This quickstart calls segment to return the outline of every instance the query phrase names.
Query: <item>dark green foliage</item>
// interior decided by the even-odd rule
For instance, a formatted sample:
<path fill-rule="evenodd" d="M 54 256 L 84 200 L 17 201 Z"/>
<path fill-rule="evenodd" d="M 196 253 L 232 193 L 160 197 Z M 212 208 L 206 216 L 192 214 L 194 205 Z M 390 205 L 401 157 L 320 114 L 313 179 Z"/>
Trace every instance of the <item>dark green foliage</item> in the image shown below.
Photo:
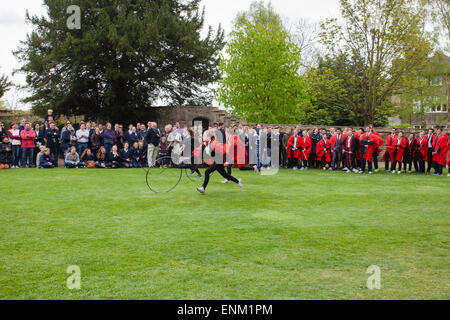
<path fill-rule="evenodd" d="M 26 16 L 35 28 L 14 54 L 24 63 L 22 70 L 27 76 L 27 82 L 34 92 L 26 101 L 31 102 L 35 113 L 43 114 L 47 108 L 53 108 L 57 114 L 78 115 L 115 121 L 135 120 L 139 116 L 149 113 L 148 108 L 162 101 L 170 105 L 209 104 L 214 94 L 204 87 L 219 79 L 217 68 L 220 50 L 224 47 L 223 32 L 220 26 L 215 36 L 211 28 L 203 40 L 200 34 L 204 24 L 204 11 L 199 10 L 200 0 L 97 0 L 45 0 L 44 4 L 48 9 L 48 18 Z M 66 12 L 68 5 L 78 5 L 81 9 L 81 30 L 69 30 L 66 25 L 69 16 Z"/>

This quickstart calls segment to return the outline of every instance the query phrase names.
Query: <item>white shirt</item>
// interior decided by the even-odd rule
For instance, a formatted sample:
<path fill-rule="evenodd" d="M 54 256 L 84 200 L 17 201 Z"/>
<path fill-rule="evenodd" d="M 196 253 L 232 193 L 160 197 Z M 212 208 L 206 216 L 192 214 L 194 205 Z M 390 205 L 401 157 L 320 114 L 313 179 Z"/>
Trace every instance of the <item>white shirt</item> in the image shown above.
<path fill-rule="evenodd" d="M 19 136 L 20 135 L 20 131 L 19 129 L 13 130 L 15 129 L 10 129 L 11 134 L 15 136 Z M 21 140 L 15 139 L 11 139 L 11 144 L 14 145 L 19 145 L 20 147 L 21 143 Z"/>
<path fill-rule="evenodd" d="M 77 129 L 76 136 L 77 138 L 79 143 L 88 143 L 89 139 L 89 131 L 87 129 L 81 130 L 83 129 L 79 129 L 78 131 Z M 82 137 L 83 135 L 87 137 L 86 138 Z"/>

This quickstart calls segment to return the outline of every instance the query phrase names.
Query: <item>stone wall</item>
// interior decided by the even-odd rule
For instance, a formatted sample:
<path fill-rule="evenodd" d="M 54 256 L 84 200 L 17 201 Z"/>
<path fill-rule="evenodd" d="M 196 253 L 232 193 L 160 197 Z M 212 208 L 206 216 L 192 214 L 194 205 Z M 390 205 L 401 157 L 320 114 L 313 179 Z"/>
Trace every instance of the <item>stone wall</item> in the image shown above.
<path fill-rule="evenodd" d="M 204 106 L 185 106 L 183 107 L 178 106 L 174 107 L 152 107 L 156 112 L 156 117 L 154 120 L 160 127 L 166 124 L 179 122 L 181 126 L 192 126 L 194 120 L 198 120 L 203 119 L 207 121 L 211 127 L 214 122 L 220 123 L 221 121 L 226 126 L 230 126 L 241 122 L 239 119 L 216 107 Z"/>

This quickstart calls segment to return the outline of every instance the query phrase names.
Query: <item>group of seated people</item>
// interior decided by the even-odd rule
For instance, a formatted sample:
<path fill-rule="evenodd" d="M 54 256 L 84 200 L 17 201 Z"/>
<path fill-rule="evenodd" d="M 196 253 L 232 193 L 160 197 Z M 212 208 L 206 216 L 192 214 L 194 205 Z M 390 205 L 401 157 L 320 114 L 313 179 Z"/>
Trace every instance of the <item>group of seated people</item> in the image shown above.
<path fill-rule="evenodd" d="M 113 145 L 110 152 L 107 154 L 105 147 L 101 146 L 95 154 L 90 148 L 85 149 L 81 155 L 78 154 L 75 146 L 72 146 L 66 153 L 64 159 L 64 166 L 67 168 L 142 168 L 142 149 L 140 149 L 136 141 L 130 149 L 128 142 L 125 142 L 122 150 L 118 150 L 117 146 Z M 40 151 L 37 156 L 36 164 L 37 168 L 55 168 L 55 163 L 50 154 L 51 153 L 50 149 L 44 146 L 40 146 Z"/>

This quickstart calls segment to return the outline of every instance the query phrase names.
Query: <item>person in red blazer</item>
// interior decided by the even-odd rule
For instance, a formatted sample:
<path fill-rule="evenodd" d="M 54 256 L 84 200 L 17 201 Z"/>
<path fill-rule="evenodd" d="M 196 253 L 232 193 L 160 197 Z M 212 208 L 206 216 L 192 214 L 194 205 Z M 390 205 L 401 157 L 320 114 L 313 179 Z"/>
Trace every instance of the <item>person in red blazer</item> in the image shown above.
<path fill-rule="evenodd" d="M 308 160 L 310 156 L 311 152 L 312 143 L 312 139 L 310 136 L 313 130 L 309 129 L 308 130 L 303 136 L 301 139 L 302 141 L 301 146 L 302 150 L 301 154 L 301 158 L 303 161 L 303 166 L 300 170 L 307 170 L 308 168 Z"/>
<path fill-rule="evenodd" d="M 215 140 L 215 135 L 211 136 L 209 145 L 204 149 L 208 156 L 211 156 L 213 163 L 205 172 L 205 178 L 202 187 L 197 188 L 197 191 L 204 194 L 209 181 L 210 176 L 214 171 L 218 171 L 220 175 L 226 179 L 235 183 L 242 189 L 243 186 L 241 180 L 234 177 L 226 173 L 225 169 L 229 164 L 226 159 L 227 157 L 227 145 Z"/>
<path fill-rule="evenodd" d="M 385 152 L 383 157 L 383 161 L 385 161 L 385 172 L 389 171 L 389 165 L 395 161 L 395 157 L 394 155 L 395 149 L 394 144 L 395 146 L 395 142 L 398 137 L 396 128 L 393 128 L 390 135 L 387 137 L 386 142 L 386 152 Z"/>
<path fill-rule="evenodd" d="M 347 132 L 347 135 L 344 141 L 344 158 L 346 163 L 345 166 L 344 170 L 346 169 L 347 173 L 350 173 L 352 169 L 354 172 L 358 172 L 356 162 L 356 152 L 359 148 L 359 140 L 353 136 L 353 128 L 349 128 Z"/>
<path fill-rule="evenodd" d="M 396 170 L 397 163 L 399 164 L 398 173 L 399 174 L 401 174 L 401 170 L 403 157 L 404 155 L 405 149 L 407 146 L 407 141 L 408 140 L 403 137 L 403 132 L 399 131 L 397 138 L 395 141 L 394 148 L 394 162 L 392 163 L 391 172 L 395 174 Z"/>
<path fill-rule="evenodd" d="M 372 169 L 373 153 L 378 142 L 378 139 L 376 135 L 372 134 L 370 126 L 366 128 L 366 133 L 363 134 L 360 138 L 360 148 L 362 156 L 361 164 L 361 168 L 359 172 L 361 174 L 365 172 L 365 167 L 367 161 L 368 164 L 368 170 L 369 174 L 372 174 Z"/>
<path fill-rule="evenodd" d="M 448 173 L 447 176 L 450 177 L 450 153 L 447 160 Z M 450 139 L 447 144 L 447 151 L 450 151 Z"/>
<path fill-rule="evenodd" d="M 430 129 L 429 128 L 428 133 L 425 137 L 427 140 L 428 145 L 427 162 L 428 164 L 427 173 L 430 173 L 433 166 L 432 158 L 433 146 L 434 141 L 436 137 L 434 134 L 434 129 Z"/>
<path fill-rule="evenodd" d="M 433 145 L 432 160 L 434 165 L 435 171 L 436 172 L 432 174 L 434 175 L 442 175 L 443 168 L 445 165 L 445 160 L 447 153 L 447 142 L 448 138 L 447 136 L 443 131 L 441 127 L 438 127 L 436 131 L 436 136 L 434 140 Z"/>
<path fill-rule="evenodd" d="M 427 161 L 428 147 L 428 141 L 426 137 L 425 133 L 423 130 L 419 133 L 419 137 L 416 138 L 416 145 L 417 147 L 413 155 L 414 163 L 414 167 L 417 173 L 425 173 L 425 162 Z"/>
<path fill-rule="evenodd" d="M 316 150 L 316 159 L 320 164 L 324 171 L 328 168 L 331 163 L 332 158 L 331 157 L 331 143 L 329 139 L 328 140 L 326 132 L 327 131 L 323 130 L 322 135 L 322 139 L 317 143 Z"/>
<path fill-rule="evenodd" d="M 288 167 L 297 170 L 299 165 L 301 168 L 301 156 L 302 142 L 302 138 L 298 135 L 299 131 L 297 128 L 294 132 L 294 135 L 289 138 L 287 145 L 287 154 L 289 162 Z"/>
<path fill-rule="evenodd" d="M 416 138 L 415 137 L 414 133 L 410 133 L 407 139 L 407 145 L 403 156 L 404 172 L 405 173 L 406 173 L 408 169 L 408 173 L 412 173 L 412 167 L 413 159 L 417 146 Z"/>

